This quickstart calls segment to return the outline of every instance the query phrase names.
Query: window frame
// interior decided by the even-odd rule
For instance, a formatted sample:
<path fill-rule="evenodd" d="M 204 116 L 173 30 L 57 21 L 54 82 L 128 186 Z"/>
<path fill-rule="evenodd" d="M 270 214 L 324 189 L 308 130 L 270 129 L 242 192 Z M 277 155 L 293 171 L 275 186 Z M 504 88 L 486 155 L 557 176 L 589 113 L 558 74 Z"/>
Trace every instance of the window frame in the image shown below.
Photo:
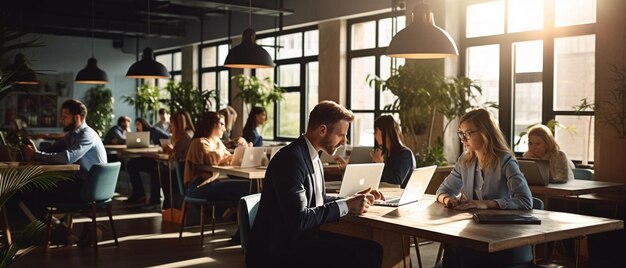
<path fill-rule="evenodd" d="M 215 73 L 216 78 L 215 80 L 216 84 L 214 85 L 215 94 L 214 107 L 215 111 L 218 111 L 222 105 L 220 98 L 220 85 L 221 79 L 219 74 L 223 71 L 228 71 L 228 78 L 227 87 L 228 97 L 228 101 L 224 107 L 231 105 L 233 96 L 232 98 L 231 81 L 232 83 L 230 68 L 226 67 L 223 65 L 219 65 L 219 46 L 224 45 L 228 45 L 228 51 L 230 51 L 232 45 L 227 39 L 226 41 L 214 42 L 198 45 L 198 61 L 199 65 L 198 76 L 198 87 L 200 91 L 203 91 L 204 86 L 203 75 L 206 73 Z M 216 66 L 207 67 L 203 66 L 204 49 L 210 47 L 216 47 Z"/>

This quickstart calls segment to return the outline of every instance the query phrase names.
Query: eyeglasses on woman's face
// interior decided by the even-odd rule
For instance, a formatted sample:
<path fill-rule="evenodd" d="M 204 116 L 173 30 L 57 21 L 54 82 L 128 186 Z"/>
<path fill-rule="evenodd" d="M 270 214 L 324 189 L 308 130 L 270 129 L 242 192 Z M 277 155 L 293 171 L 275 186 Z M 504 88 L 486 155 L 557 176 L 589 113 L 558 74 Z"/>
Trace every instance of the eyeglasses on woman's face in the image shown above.
<path fill-rule="evenodd" d="M 457 133 L 458 137 L 462 140 L 469 140 L 471 137 L 472 133 L 479 132 L 475 130 L 468 130 L 464 132 L 459 130 Z"/>

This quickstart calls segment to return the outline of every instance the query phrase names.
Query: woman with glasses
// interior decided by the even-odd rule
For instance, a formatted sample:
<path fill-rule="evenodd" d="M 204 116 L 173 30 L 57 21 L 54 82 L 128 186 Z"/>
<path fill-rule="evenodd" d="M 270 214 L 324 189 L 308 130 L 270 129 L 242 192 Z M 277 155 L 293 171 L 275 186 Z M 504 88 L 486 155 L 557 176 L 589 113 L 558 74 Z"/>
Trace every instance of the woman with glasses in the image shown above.
<path fill-rule="evenodd" d="M 403 144 L 403 139 L 399 124 L 396 121 L 391 115 L 382 115 L 376 119 L 374 123 L 375 131 L 374 133 L 376 145 L 375 149 L 372 154 L 372 161 L 379 163 L 385 163 L 381 181 L 393 184 L 400 185 L 404 189 L 412 172 L 415 167 L 415 159 L 411 150 Z"/>
<path fill-rule="evenodd" d="M 452 209 L 464 210 L 477 209 L 532 209 L 532 196 L 525 178 L 519 168 L 517 161 L 506 142 L 494 118 L 487 110 L 477 109 L 467 113 L 460 120 L 458 135 L 462 142 L 465 150 L 458 159 L 453 170 L 445 179 L 436 192 L 437 201 Z M 486 253 L 478 252 L 464 248 L 451 246 L 446 248 L 443 263 L 443 267 L 497 267 L 516 264 L 511 262 L 529 263 L 532 259 L 532 250 L 530 246 L 492 253 Z M 521 257 L 517 259 L 512 256 Z"/>
<path fill-rule="evenodd" d="M 258 127 L 263 125 L 266 121 L 267 117 L 265 109 L 258 106 L 254 106 L 251 110 L 249 114 L 245 125 L 243 129 L 243 138 L 247 141 L 252 143 L 254 147 L 258 147 L 263 146 L 263 138 L 259 132 Z"/>
<path fill-rule="evenodd" d="M 554 137 L 551 130 L 545 125 L 538 124 L 529 128 L 528 133 L 528 144 L 529 150 L 522 155 L 527 158 L 535 158 L 549 160 L 550 174 L 550 182 L 566 182 L 571 179 L 574 179 L 573 169 L 575 168 L 574 164 L 569 159 L 565 153 L 561 150 Z"/>

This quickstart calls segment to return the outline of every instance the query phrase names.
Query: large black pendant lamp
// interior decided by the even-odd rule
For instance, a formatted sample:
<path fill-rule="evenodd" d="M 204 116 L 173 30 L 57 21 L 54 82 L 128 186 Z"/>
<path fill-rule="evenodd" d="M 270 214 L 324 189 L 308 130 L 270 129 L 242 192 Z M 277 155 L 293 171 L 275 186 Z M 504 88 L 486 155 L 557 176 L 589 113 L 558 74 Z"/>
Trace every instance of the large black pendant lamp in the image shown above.
<path fill-rule="evenodd" d="M 79 71 L 75 79 L 75 83 L 88 84 L 104 84 L 108 83 L 108 77 L 106 73 L 102 70 L 97 67 L 97 61 L 94 56 L 94 19 L 95 15 L 94 10 L 94 0 L 92 0 L 92 29 L 91 46 L 92 56 L 88 60 L 86 67 Z"/>
<path fill-rule="evenodd" d="M 16 84 L 25 85 L 38 85 L 40 81 L 38 81 L 35 73 L 27 64 L 25 55 L 21 53 L 17 53 L 14 58 L 14 62 L 12 66 L 8 68 L 8 72 L 11 77 L 10 80 Z"/>
<path fill-rule="evenodd" d="M 442 58 L 458 56 L 458 50 L 451 36 L 445 31 L 434 24 L 434 16 L 427 4 L 420 3 L 413 10 L 410 23 L 407 27 L 396 34 L 392 39 L 386 51 L 386 55 L 390 57 L 416 59 L 427 59 Z"/>
<path fill-rule="evenodd" d="M 164 65 L 160 63 L 155 60 L 153 50 L 149 47 L 150 33 L 150 0 L 148 0 L 148 46 L 143 51 L 142 55 L 142 59 L 131 65 L 127 72 L 126 76 L 127 78 L 148 79 L 158 79 L 169 78 L 170 74 L 167 70 Z"/>
<path fill-rule="evenodd" d="M 249 5 L 250 9 L 249 14 L 249 26 L 243 33 L 241 43 L 230 50 L 228 55 L 225 60 L 224 66 L 230 68 L 271 68 L 275 66 L 270 55 L 266 50 L 256 43 L 256 33 L 251 27 L 251 15 L 252 11 L 251 4 L 251 0 L 249 0 Z"/>

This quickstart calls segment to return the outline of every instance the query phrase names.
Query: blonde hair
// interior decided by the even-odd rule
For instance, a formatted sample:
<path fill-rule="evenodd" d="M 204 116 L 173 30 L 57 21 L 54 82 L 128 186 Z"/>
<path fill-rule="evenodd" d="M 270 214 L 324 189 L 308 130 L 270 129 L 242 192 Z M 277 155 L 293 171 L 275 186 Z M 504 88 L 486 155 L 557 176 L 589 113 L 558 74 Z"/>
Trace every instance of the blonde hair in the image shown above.
<path fill-rule="evenodd" d="M 528 131 L 528 136 L 532 135 L 537 137 L 541 139 L 545 142 L 546 146 L 546 151 L 549 152 L 556 152 L 561 149 L 560 148 L 555 139 L 553 135 L 551 130 L 546 126 L 541 124 L 538 124 L 531 126 Z"/>
<path fill-rule="evenodd" d="M 483 143 L 483 147 L 480 149 L 484 156 L 482 164 L 482 169 L 487 169 L 494 170 L 500 163 L 501 165 L 499 155 L 503 153 L 511 153 L 511 150 L 507 144 L 503 134 L 499 128 L 495 119 L 486 109 L 477 109 L 469 112 L 462 116 L 459 124 L 467 122 L 472 123 L 476 128 L 477 133 L 479 133 Z M 477 158 L 475 152 L 470 152 L 464 162 L 466 166 L 469 162 Z"/>
<path fill-rule="evenodd" d="M 182 137 L 183 133 L 187 131 L 194 131 L 194 127 L 191 121 L 191 116 L 186 112 L 180 111 L 171 115 L 170 120 L 173 124 L 174 128 L 171 128 L 172 138 L 172 144 L 176 144 Z"/>
<path fill-rule="evenodd" d="M 223 115 L 223 116 L 225 120 L 225 128 L 227 132 L 230 132 L 232 129 L 237 117 L 237 113 L 235 109 L 230 106 L 228 106 L 218 111 L 219 114 Z"/>

